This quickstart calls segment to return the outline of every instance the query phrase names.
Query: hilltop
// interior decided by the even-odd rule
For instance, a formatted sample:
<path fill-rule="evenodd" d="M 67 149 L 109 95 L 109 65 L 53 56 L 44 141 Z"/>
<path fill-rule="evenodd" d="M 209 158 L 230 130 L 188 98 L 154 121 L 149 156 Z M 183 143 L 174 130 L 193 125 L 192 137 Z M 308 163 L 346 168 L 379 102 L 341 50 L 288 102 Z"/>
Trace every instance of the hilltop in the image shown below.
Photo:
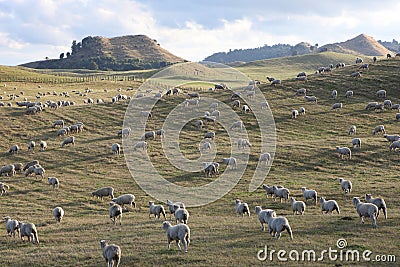
<path fill-rule="evenodd" d="M 51 59 L 27 63 L 20 65 L 25 67 L 41 69 L 76 69 L 109 70 L 124 70 L 147 69 L 164 67 L 168 65 L 180 62 L 184 62 L 186 60 L 174 55 L 165 49 L 161 47 L 157 40 L 153 39 L 145 35 L 129 35 L 117 37 L 109 38 L 99 36 L 90 36 L 86 37 L 80 42 L 72 41 L 71 52 L 61 53 L 59 59 Z"/>

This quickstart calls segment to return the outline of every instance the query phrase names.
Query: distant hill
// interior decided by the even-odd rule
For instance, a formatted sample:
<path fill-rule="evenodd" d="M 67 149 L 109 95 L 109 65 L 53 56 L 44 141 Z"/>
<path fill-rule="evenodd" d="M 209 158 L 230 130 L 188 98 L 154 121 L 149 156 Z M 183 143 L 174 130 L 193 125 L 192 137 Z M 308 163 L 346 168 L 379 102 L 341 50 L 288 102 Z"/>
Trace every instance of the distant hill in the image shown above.
<path fill-rule="evenodd" d="M 396 53 L 400 52 L 400 45 L 398 41 L 394 39 L 393 38 L 392 42 L 378 40 L 378 44 L 379 43 L 388 49 Z"/>
<path fill-rule="evenodd" d="M 113 70 L 117 71 L 124 70 L 149 69 L 163 67 L 172 64 L 186 61 L 183 59 L 174 55 L 159 45 L 156 40 L 150 38 L 144 35 L 130 35 L 118 37 L 109 38 L 98 36 L 93 37 L 89 36 L 85 38 L 80 42 L 72 41 L 71 52 L 61 53 L 59 59 L 51 59 L 23 64 L 21 66 L 40 69 L 72 69 Z"/>

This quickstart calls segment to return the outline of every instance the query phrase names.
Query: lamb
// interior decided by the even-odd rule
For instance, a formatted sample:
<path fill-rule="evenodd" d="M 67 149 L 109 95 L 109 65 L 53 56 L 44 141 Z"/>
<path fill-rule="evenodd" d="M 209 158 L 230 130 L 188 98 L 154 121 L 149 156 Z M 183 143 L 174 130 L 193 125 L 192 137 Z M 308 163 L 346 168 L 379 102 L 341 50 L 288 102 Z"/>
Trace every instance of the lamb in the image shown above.
<path fill-rule="evenodd" d="M 33 223 L 30 223 L 18 222 L 18 224 L 21 240 L 25 240 L 23 239 L 26 235 L 28 237 L 28 241 L 39 244 L 38 233 L 36 227 Z"/>
<path fill-rule="evenodd" d="M 6 174 L 8 176 L 14 176 L 16 173 L 14 165 L 10 164 L 8 165 L 2 166 L 0 170 L 0 177 L 2 174 Z"/>
<path fill-rule="evenodd" d="M 357 212 L 361 219 L 359 224 L 363 224 L 364 222 L 363 217 L 370 217 L 372 221 L 372 225 L 374 229 L 375 228 L 377 227 L 376 221 L 378 212 L 378 208 L 375 204 L 369 203 L 362 203 L 359 197 L 353 197 L 352 202 L 355 207 Z"/>
<path fill-rule="evenodd" d="M 215 132 L 207 132 L 204 136 L 204 138 L 213 139 L 215 138 Z"/>
<path fill-rule="evenodd" d="M 398 110 L 399 112 L 400 108 L 400 104 L 392 104 L 391 109 L 394 110 Z"/>
<path fill-rule="evenodd" d="M 179 223 L 187 224 L 188 222 L 189 217 L 189 213 L 185 207 L 177 206 L 176 205 L 174 214 L 176 222 L 176 223 L 181 222 Z"/>
<path fill-rule="evenodd" d="M 14 145 L 9 149 L 8 153 L 13 154 L 18 154 L 19 148 L 19 146 L 18 145 Z"/>
<path fill-rule="evenodd" d="M 61 221 L 64 215 L 64 211 L 62 207 L 55 207 L 53 210 L 53 216 L 55 217 L 56 223 L 61 223 Z"/>
<path fill-rule="evenodd" d="M 390 151 L 392 151 L 396 152 L 397 149 L 400 149 L 400 140 L 392 142 L 389 146 Z"/>
<path fill-rule="evenodd" d="M 197 93 L 188 93 L 188 96 L 192 98 L 196 98 L 200 99 L 200 95 Z"/>
<path fill-rule="evenodd" d="M 261 206 L 255 206 L 255 213 L 256 213 L 261 224 L 261 231 L 265 231 L 265 227 L 264 224 L 267 224 L 266 213 L 267 211 L 271 211 L 274 212 L 273 210 L 269 209 L 263 210 Z"/>
<path fill-rule="evenodd" d="M 296 91 L 296 95 L 304 95 L 305 97 L 306 93 L 306 90 L 307 92 L 306 88 L 301 88 Z"/>
<path fill-rule="evenodd" d="M 11 236 L 15 238 L 15 233 L 16 231 L 19 236 L 19 222 L 17 220 L 13 220 L 12 220 L 9 216 L 5 217 L 2 219 L 5 221 L 7 234 L 11 237 Z"/>
<path fill-rule="evenodd" d="M 241 130 L 243 129 L 243 122 L 241 121 L 237 121 L 233 123 L 232 124 L 229 129 L 232 130 L 238 128 Z"/>
<path fill-rule="evenodd" d="M 61 126 L 61 128 L 64 128 L 65 123 L 64 125 L 64 120 L 58 120 L 54 121 L 54 122 L 52 127 L 55 128 L 57 126 Z"/>
<path fill-rule="evenodd" d="M 180 202 L 173 202 L 169 200 L 166 201 L 168 202 L 166 202 L 170 212 L 170 220 L 172 220 L 172 214 L 175 214 L 175 212 L 179 207 L 181 208 L 185 208 L 185 207 L 184 203 Z"/>
<path fill-rule="evenodd" d="M 398 141 L 400 138 L 400 136 L 398 135 L 389 135 L 385 134 L 382 136 L 388 140 L 386 141 L 395 142 L 393 141 Z"/>
<path fill-rule="evenodd" d="M 248 105 L 242 105 L 242 113 L 244 113 L 244 114 L 248 112 L 250 112 L 250 107 L 249 109 Z"/>
<path fill-rule="evenodd" d="M 384 100 L 383 104 L 385 108 L 390 109 L 391 109 L 392 105 L 392 104 L 391 100 Z"/>
<path fill-rule="evenodd" d="M 202 130 L 202 129 L 204 125 L 203 121 L 202 120 L 198 120 L 196 123 L 197 128 L 200 130 Z"/>
<path fill-rule="evenodd" d="M 220 111 L 218 110 L 214 110 L 211 114 L 211 116 L 215 117 L 217 120 L 220 118 Z"/>
<path fill-rule="evenodd" d="M 238 168 L 237 167 L 237 162 L 236 158 L 232 157 L 228 157 L 230 158 L 222 158 L 223 164 L 224 162 L 227 166 L 231 166 L 234 169 Z"/>
<path fill-rule="evenodd" d="M 111 199 L 114 199 L 114 188 L 112 187 L 105 187 L 98 189 L 91 193 L 93 198 L 95 195 L 96 197 L 101 199 L 102 201 L 104 196 L 110 196 Z"/>
<path fill-rule="evenodd" d="M 136 143 L 135 143 L 133 147 L 133 151 L 137 151 L 136 150 L 141 148 L 144 152 L 147 148 L 147 142 L 145 141 L 140 141 Z"/>
<path fill-rule="evenodd" d="M 325 210 L 325 213 L 332 213 L 332 211 L 336 210 L 338 214 L 340 214 L 340 210 L 338 205 L 336 201 L 334 200 L 330 200 L 326 201 L 324 197 L 320 197 L 321 209 L 321 211 L 322 215 Z"/>
<path fill-rule="evenodd" d="M 312 189 L 308 190 L 306 187 L 302 187 L 301 190 L 305 199 L 306 203 L 308 199 L 313 199 L 315 203 L 316 206 L 317 203 L 317 195 L 318 195 L 316 191 L 314 190 L 310 190 Z"/>
<path fill-rule="evenodd" d="M 10 189 L 9 185 L 6 184 L 2 182 L 0 182 L 0 196 L 2 196 L 2 195 L 7 193 L 7 189 L 8 190 Z"/>
<path fill-rule="evenodd" d="M 266 165 L 268 165 L 270 162 L 272 157 L 271 157 L 270 153 L 269 153 L 265 152 L 267 153 L 262 153 L 260 156 L 259 160 L 260 162 L 264 162 L 264 160 Z"/>
<path fill-rule="evenodd" d="M 161 205 L 154 205 L 154 203 L 153 201 L 149 201 L 149 219 L 153 213 L 155 218 L 154 220 L 155 222 L 157 218 L 160 219 L 160 215 L 162 214 L 164 218 L 164 220 L 166 219 L 166 215 L 164 207 Z"/>
<path fill-rule="evenodd" d="M 353 148 L 357 148 L 360 149 L 361 147 L 361 139 L 359 138 L 353 138 L 352 140 L 352 144 Z"/>
<path fill-rule="evenodd" d="M 298 213 L 300 213 L 300 215 L 303 215 L 306 208 L 306 204 L 302 201 L 296 201 L 294 197 L 291 197 L 290 200 L 291 207 L 294 215 Z"/>
<path fill-rule="evenodd" d="M 109 211 L 110 220 L 113 221 L 114 225 L 116 225 L 116 221 L 119 217 L 119 224 L 122 225 L 122 207 L 116 203 L 112 202 L 110 202 L 110 206 Z"/>
<path fill-rule="evenodd" d="M 355 78 L 357 78 L 361 77 L 361 73 L 357 71 L 358 72 L 354 72 L 350 74 L 350 77 Z"/>
<path fill-rule="evenodd" d="M 70 137 L 65 138 L 61 144 L 61 147 L 63 147 L 68 144 L 76 145 L 75 144 L 75 138 L 74 136 L 70 136 Z"/>
<path fill-rule="evenodd" d="M 218 173 L 217 167 L 213 164 L 206 163 L 206 165 L 202 167 L 204 167 L 205 178 L 206 177 L 212 177 L 212 175 L 215 175 L 215 177 Z"/>
<path fill-rule="evenodd" d="M 239 151 L 241 149 L 245 149 L 246 147 L 250 147 L 248 148 L 252 147 L 252 146 L 248 139 L 239 139 L 237 142 Z"/>
<path fill-rule="evenodd" d="M 337 145 L 336 149 L 337 153 L 338 151 L 339 157 L 340 158 L 348 157 L 346 158 L 351 159 L 351 152 L 350 148 L 346 147 L 338 147 Z"/>
<path fill-rule="evenodd" d="M 276 217 L 276 213 L 272 210 L 268 210 L 265 215 L 266 220 L 268 224 L 268 229 L 269 233 L 273 236 L 276 236 L 276 239 L 279 240 L 281 236 L 281 232 L 285 230 L 287 230 L 288 233 L 290 237 L 290 240 L 293 240 L 293 237 L 292 230 L 287 219 L 284 217 Z"/>
<path fill-rule="evenodd" d="M 262 187 L 266 192 L 266 198 L 268 198 L 268 195 L 272 195 L 270 196 L 274 195 L 273 186 L 270 186 L 263 184 Z M 284 187 L 277 185 L 279 186 L 275 186 L 278 188 L 282 188 Z"/>
<path fill-rule="evenodd" d="M 298 110 L 292 110 L 291 115 L 292 113 L 291 117 L 292 119 L 296 119 L 299 114 Z"/>
<path fill-rule="evenodd" d="M 131 131 L 132 131 L 130 127 L 126 127 L 128 128 L 124 128 L 117 133 L 119 137 L 120 136 L 125 137 L 130 136 Z"/>
<path fill-rule="evenodd" d="M 387 207 L 384 199 L 380 197 L 378 198 L 373 198 L 371 194 L 366 194 L 365 197 L 366 202 L 369 203 L 375 204 L 378 208 L 378 212 L 376 216 L 377 219 L 380 213 L 381 208 L 382 209 L 384 216 L 385 219 L 387 219 Z"/>
<path fill-rule="evenodd" d="M 341 103 L 337 103 L 333 104 L 330 110 L 342 109 L 343 104 Z"/>
<path fill-rule="evenodd" d="M 34 150 L 34 149 L 36 145 L 37 144 L 33 141 L 30 141 L 28 145 L 28 150 Z"/>
<path fill-rule="evenodd" d="M 113 244 L 109 245 L 109 241 L 103 240 L 102 241 L 101 239 L 100 244 L 102 250 L 103 258 L 105 259 L 107 266 L 108 267 L 118 267 L 121 259 L 121 248 L 117 245 Z"/>
<path fill-rule="evenodd" d="M 156 135 L 155 132 L 156 131 L 147 131 L 149 132 L 145 132 L 141 137 L 142 142 L 143 141 L 147 140 L 151 139 L 149 140 L 154 140 Z"/>
<path fill-rule="evenodd" d="M 298 111 L 298 115 L 305 115 L 306 111 L 304 107 L 300 107 Z"/>
<path fill-rule="evenodd" d="M 337 98 L 337 93 L 338 95 L 337 90 L 333 90 L 331 94 L 332 98 L 335 99 Z"/>
<path fill-rule="evenodd" d="M 381 98 L 386 97 L 386 90 L 379 90 L 376 92 L 376 96 Z"/>
<path fill-rule="evenodd" d="M 132 204 L 134 208 L 136 208 L 135 197 L 133 194 L 125 194 L 120 196 L 116 198 L 114 198 L 113 197 L 112 202 L 116 202 L 115 203 L 120 205 L 124 208 L 125 203 L 126 204 L 132 206 Z"/>
<path fill-rule="evenodd" d="M 121 150 L 121 145 L 117 143 L 113 143 L 115 144 L 112 144 L 111 149 L 114 155 L 118 155 L 119 157 Z"/>
<path fill-rule="evenodd" d="M 53 177 L 48 177 L 48 184 L 52 186 L 53 189 L 58 188 L 59 188 L 59 180 L 57 178 Z"/>
<path fill-rule="evenodd" d="M 155 131 L 156 135 L 156 136 L 160 136 L 160 137 L 162 140 L 165 136 L 165 130 L 163 129 L 159 129 Z"/>
<path fill-rule="evenodd" d="M 305 94 L 304 99 L 310 102 L 315 102 L 316 105 L 317 103 L 317 97 L 313 96 L 306 96 Z"/>
<path fill-rule="evenodd" d="M 285 200 L 285 202 L 289 199 L 290 191 L 286 188 L 282 187 L 280 188 L 274 185 L 275 186 L 272 186 L 273 193 L 274 197 L 274 201 L 276 201 L 276 198 L 279 197 L 280 199 L 280 203 L 282 203 L 282 198 L 286 199 Z"/>
<path fill-rule="evenodd" d="M 232 102 L 232 106 L 233 108 L 236 107 L 240 108 L 240 100 L 235 100 Z"/>
<path fill-rule="evenodd" d="M 384 125 L 379 125 L 375 127 L 372 133 L 374 135 L 378 134 L 376 133 L 381 133 L 386 134 L 385 128 Z"/>
<path fill-rule="evenodd" d="M 39 144 L 41 150 L 43 151 L 47 149 L 47 143 L 48 142 L 41 140 Z"/>
<path fill-rule="evenodd" d="M 187 252 L 189 244 L 190 244 L 190 228 L 185 224 L 181 224 L 173 226 L 172 226 L 170 222 L 164 221 L 162 224 L 162 229 L 166 232 L 167 238 L 167 248 L 169 251 L 171 241 L 176 241 L 177 246 L 178 250 L 182 250 L 179 244 L 180 241 L 183 245 L 185 254 Z"/>
<path fill-rule="evenodd" d="M 339 182 L 341 186 L 342 190 L 345 194 L 349 194 L 351 192 L 352 188 L 352 184 L 350 180 L 346 180 L 342 178 L 339 178 Z"/>
<path fill-rule="evenodd" d="M 57 134 L 56 132 L 57 137 L 62 136 L 64 136 L 68 134 L 68 132 L 67 128 L 63 128 L 59 130 L 58 129 Z"/>
<path fill-rule="evenodd" d="M 14 167 L 15 171 L 21 173 L 23 168 L 23 164 L 21 163 L 16 163 L 12 164 Z"/>
<path fill-rule="evenodd" d="M 26 164 L 23 169 L 23 171 L 25 171 L 30 167 L 35 165 L 39 165 L 39 161 L 37 160 L 33 160 L 33 161 L 26 163 Z"/>
<path fill-rule="evenodd" d="M 241 215 L 243 217 L 245 216 L 243 215 L 247 213 L 248 217 L 250 217 L 250 211 L 247 203 L 243 203 L 238 199 L 235 200 L 236 210 L 235 208 L 237 215 Z"/>
<path fill-rule="evenodd" d="M 365 110 L 371 110 L 371 109 L 375 110 L 377 105 L 379 105 L 379 103 L 377 102 L 370 102 L 366 105 Z"/>
<path fill-rule="evenodd" d="M 354 94 L 353 91 L 349 90 L 347 92 L 346 90 L 345 97 L 348 98 L 353 97 Z"/>
<path fill-rule="evenodd" d="M 356 126 L 355 125 L 351 125 L 348 132 L 348 135 L 352 135 L 356 134 L 357 130 Z"/>

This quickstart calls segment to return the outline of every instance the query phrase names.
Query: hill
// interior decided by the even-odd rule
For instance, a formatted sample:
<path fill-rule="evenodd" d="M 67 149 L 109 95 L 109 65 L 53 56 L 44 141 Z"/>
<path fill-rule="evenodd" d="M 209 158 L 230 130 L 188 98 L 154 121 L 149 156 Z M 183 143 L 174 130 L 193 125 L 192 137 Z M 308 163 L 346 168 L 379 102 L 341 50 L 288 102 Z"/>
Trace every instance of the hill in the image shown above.
<path fill-rule="evenodd" d="M 72 52 L 61 53 L 59 59 L 51 59 L 23 64 L 20 66 L 39 69 L 75 69 L 108 70 L 120 71 L 142 69 L 148 69 L 164 67 L 168 65 L 180 62 L 184 62 L 184 59 L 176 56 L 160 46 L 157 41 L 144 35 L 130 35 L 118 37 L 109 38 L 98 36 L 93 37 L 89 36 L 83 39 L 77 44 L 75 40 L 71 46 Z"/>

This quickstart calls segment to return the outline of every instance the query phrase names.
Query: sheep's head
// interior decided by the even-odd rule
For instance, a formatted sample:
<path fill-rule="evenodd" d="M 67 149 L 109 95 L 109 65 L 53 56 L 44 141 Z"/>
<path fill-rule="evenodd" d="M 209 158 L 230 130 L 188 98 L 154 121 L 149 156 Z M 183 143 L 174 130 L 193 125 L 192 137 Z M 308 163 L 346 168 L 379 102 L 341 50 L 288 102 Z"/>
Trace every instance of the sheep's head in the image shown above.
<path fill-rule="evenodd" d="M 100 243 L 102 249 L 106 246 L 108 245 L 109 241 L 110 240 L 101 240 Z"/>
<path fill-rule="evenodd" d="M 306 189 L 306 187 L 302 187 L 301 190 L 303 193 Z"/>
<path fill-rule="evenodd" d="M 372 198 L 372 195 L 370 194 L 365 194 L 365 199 L 368 200 Z"/>
<path fill-rule="evenodd" d="M 7 223 L 11 218 L 8 216 L 7 216 L 2 219 Z"/>
<path fill-rule="evenodd" d="M 325 198 L 324 197 L 320 197 L 320 203 L 324 203 L 325 202 Z"/>
<path fill-rule="evenodd" d="M 166 221 L 165 220 L 162 224 L 162 229 L 165 230 L 167 230 L 170 226 L 171 228 L 171 226 L 170 222 Z"/>
<path fill-rule="evenodd" d="M 149 206 L 151 206 L 155 203 L 153 201 L 149 201 Z"/>
<path fill-rule="evenodd" d="M 339 178 L 339 182 L 342 183 L 344 179 L 343 178 Z"/>
<path fill-rule="evenodd" d="M 258 213 L 262 210 L 261 206 L 255 206 L 255 213 L 258 214 L 260 214 Z"/>
<path fill-rule="evenodd" d="M 357 206 L 357 204 L 359 204 L 361 202 L 359 197 L 353 197 L 352 201 L 353 205 Z"/>

